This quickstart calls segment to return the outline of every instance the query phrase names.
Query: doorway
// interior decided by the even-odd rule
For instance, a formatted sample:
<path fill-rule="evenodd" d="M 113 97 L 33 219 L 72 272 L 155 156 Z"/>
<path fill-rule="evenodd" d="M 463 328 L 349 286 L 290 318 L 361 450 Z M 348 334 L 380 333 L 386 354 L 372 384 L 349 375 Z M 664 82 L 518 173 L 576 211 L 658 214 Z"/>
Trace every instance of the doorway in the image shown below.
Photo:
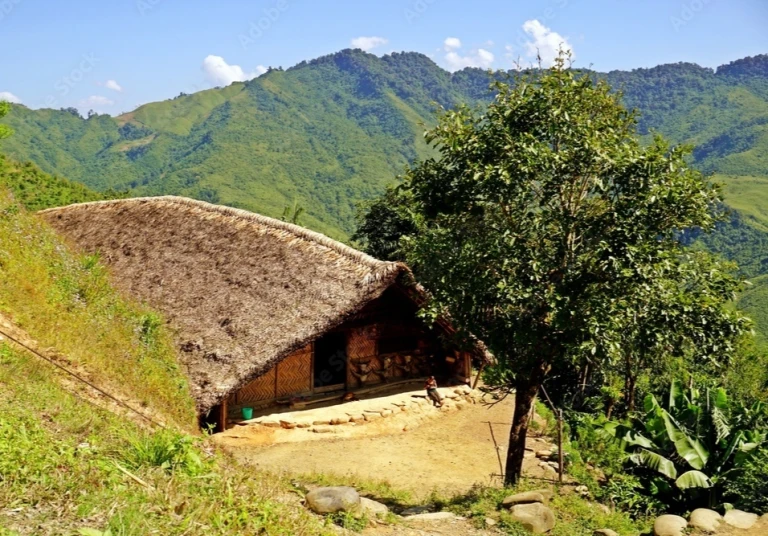
<path fill-rule="evenodd" d="M 346 333 L 341 332 L 327 333 L 314 342 L 313 386 L 315 391 L 327 391 L 341 389 L 345 386 L 347 373 Z"/>

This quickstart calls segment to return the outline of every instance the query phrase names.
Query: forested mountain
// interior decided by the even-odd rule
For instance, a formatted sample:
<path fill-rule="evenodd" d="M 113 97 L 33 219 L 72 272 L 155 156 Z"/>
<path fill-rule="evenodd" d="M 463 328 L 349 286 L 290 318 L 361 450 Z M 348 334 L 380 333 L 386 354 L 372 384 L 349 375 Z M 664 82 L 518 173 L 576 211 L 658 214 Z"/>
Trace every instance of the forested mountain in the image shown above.
<path fill-rule="evenodd" d="M 343 239 L 353 229 L 356 204 L 381 192 L 408 163 L 429 153 L 422 139 L 423 124 L 432 124 L 434 105 L 451 106 L 461 102 L 476 106 L 490 98 L 488 74 L 480 69 L 467 69 L 451 74 L 420 53 L 400 53 L 379 57 L 356 50 L 344 51 L 299 64 L 287 70 L 274 69 L 254 80 L 145 105 L 117 118 L 98 114 L 85 119 L 72 110 L 32 110 L 16 104 L 6 120 L 17 133 L 4 143 L 4 151 L 18 160 L 31 160 L 47 172 L 59 174 L 98 190 L 127 188 L 137 195 L 180 194 L 279 216 L 285 206 L 297 202 L 307 210 L 304 224 Z M 676 64 L 624 72 L 598 73 L 624 92 L 626 104 L 641 111 L 640 128 L 644 134 L 656 129 L 674 141 L 696 143 L 696 162 L 706 171 L 725 174 L 736 205 L 749 223 L 762 223 L 760 211 L 749 204 L 755 190 L 763 190 L 768 165 L 768 55 L 736 61 L 715 71 L 690 64 Z"/>

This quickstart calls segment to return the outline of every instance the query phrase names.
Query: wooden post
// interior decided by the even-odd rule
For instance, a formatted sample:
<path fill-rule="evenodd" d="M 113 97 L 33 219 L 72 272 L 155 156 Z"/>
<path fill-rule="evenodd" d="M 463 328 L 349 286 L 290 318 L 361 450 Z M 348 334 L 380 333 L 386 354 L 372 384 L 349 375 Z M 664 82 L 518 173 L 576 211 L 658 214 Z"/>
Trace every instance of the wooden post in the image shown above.
<path fill-rule="evenodd" d="M 563 441 L 563 414 L 562 409 L 559 409 L 557 413 L 558 427 L 558 455 L 559 477 L 559 483 L 562 484 L 563 482 L 564 464 Z"/>
<path fill-rule="evenodd" d="M 476 389 L 478 383 L 480 379 L 482 373 L 487 363 L 483 362 L 480 367 L 477 374 L 472 386 L 472 390 Z"/>
<path fill-rule="evenodd" d="M 221 403 L 219 407 L 219 418 L 220 432 L 224 432 L 227 428 L 228 410 L 228 398 L 224 398 Z"/>

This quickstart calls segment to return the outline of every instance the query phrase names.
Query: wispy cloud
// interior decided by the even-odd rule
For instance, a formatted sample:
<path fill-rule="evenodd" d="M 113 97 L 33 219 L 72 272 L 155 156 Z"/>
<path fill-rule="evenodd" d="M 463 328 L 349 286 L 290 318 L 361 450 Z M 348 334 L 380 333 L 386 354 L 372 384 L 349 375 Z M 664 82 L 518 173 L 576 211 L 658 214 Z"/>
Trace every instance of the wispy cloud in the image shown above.
<path fill-rule="evenodd" d="M 388 39 L 383 37 L 373 36 L 360 36 L 362 37 L 353 38 L 351 41 L 351 45 L 352 47 L 361 49 L 365 51 L 368 51 L 373 49 L 384 45 L 388 43 Z"/>
<path fill-rule="evenodd" d="M 122 86 L 115 80 L 111 79 L 106 81 L 103 85 L 107 88 L 113 90 L 113 91 L 122 92 L 123 90 Z"/>
<path fill-rule="evenodd" d="M 524 45 L 526 56 L 533 61 L 537 56 L 541 58 L 542 65 L 545 67 L 550 67 L 561 51 L 570 52 L 573 58 L 575 55 L 572 47 L 566 38 L 542 24 L 539 20 L 533 19 L 525 22 L 522 27 L 528 38 Z"/>
<path fill-rule="evenodd" d="M 261 65 L 257 66 L 253 72 L 246 73 L 241 66 L 227 63 L 222 56 L 210 55 L 203 60 L 202 69 L 207 80 L 214 85 L 221 85 L 226 86 L 238 81 L 246 81 L 254 78 L 266 72 L 267 68 Z"/>
<path fill-rule="evenodd" d="M 21 104 L 22 102 L 20 98 L 12 93 L 7 91 L 0 91 L 0 101 L 6 101 L 12 103 Z"/>
<path fill-rule="evenodd" d="M 114 105 L 116 103 L 114 101 L 106 97 L 99 95 L 92 95 L 85 99 L 82 99 L 79 103 L 81 108 L 87 108 L 87 107 L 99 109 L 105 107 Z"/>

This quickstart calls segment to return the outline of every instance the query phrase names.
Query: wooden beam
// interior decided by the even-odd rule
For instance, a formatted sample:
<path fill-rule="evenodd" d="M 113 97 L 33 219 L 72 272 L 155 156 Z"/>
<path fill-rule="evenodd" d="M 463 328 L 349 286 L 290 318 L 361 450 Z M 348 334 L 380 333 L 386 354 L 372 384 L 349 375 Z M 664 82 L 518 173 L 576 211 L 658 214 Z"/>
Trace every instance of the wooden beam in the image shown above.
<path fill-rule="evenodd" d="M 228 397 L 223 399 L 219 407 L 219 419 L 220 431 L 222 432 L 226 431 L 227 427 L 228 411 Z"/>

